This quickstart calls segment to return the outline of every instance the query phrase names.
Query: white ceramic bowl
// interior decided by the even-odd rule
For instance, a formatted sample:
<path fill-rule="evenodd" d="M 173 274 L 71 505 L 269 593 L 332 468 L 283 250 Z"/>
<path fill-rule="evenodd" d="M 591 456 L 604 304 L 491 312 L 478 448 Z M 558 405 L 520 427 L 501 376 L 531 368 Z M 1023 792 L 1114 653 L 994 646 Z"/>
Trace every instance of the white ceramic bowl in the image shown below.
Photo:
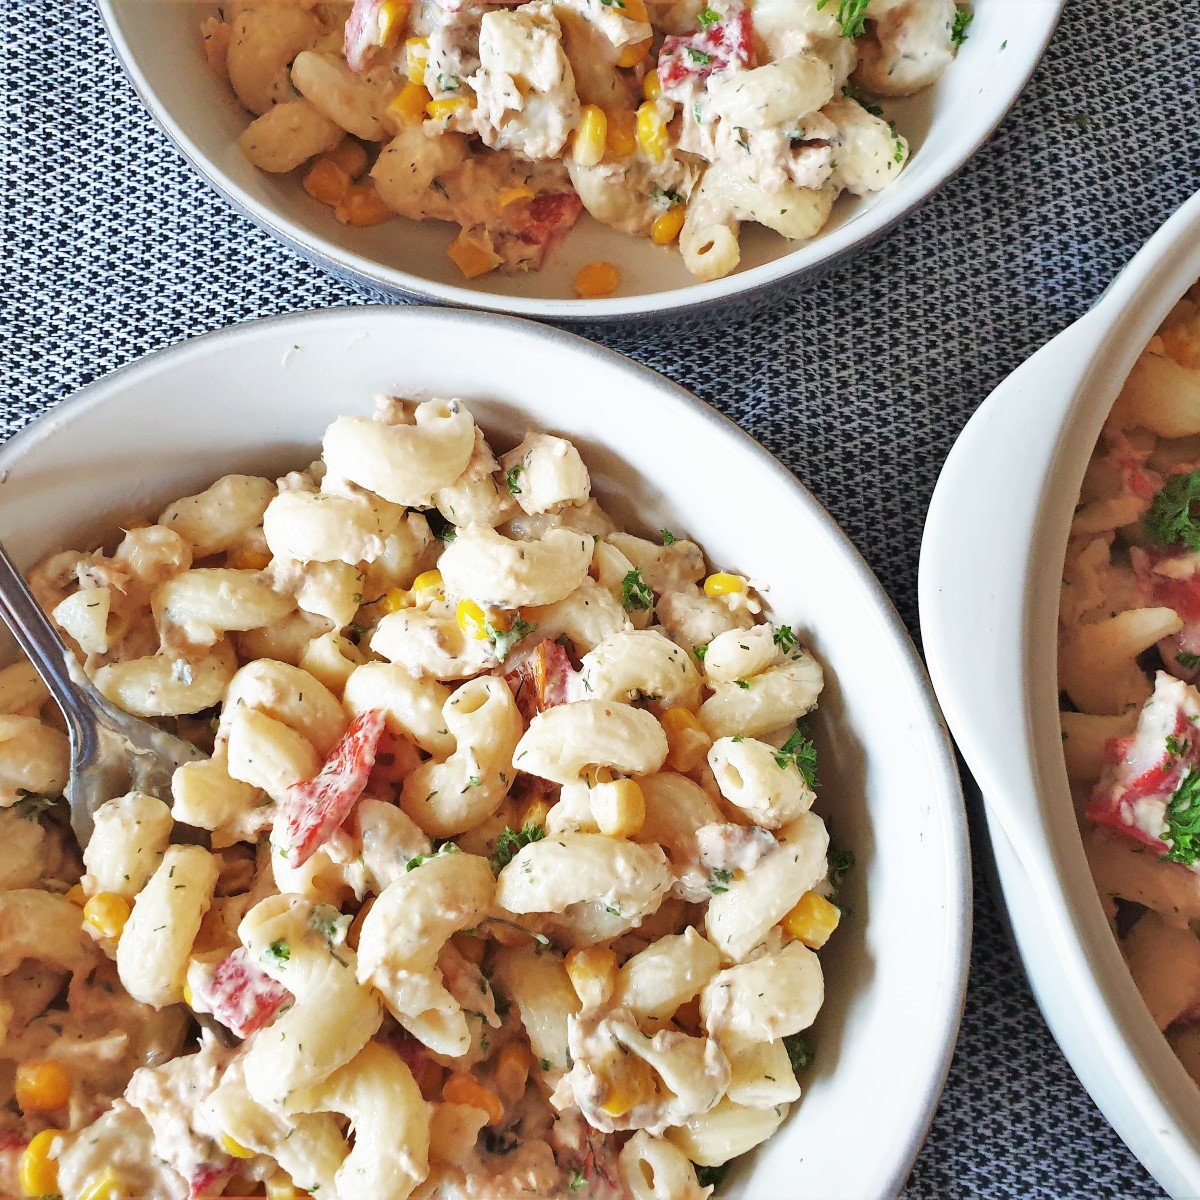
<path fill-rule="evenodd" d="M 397 221 L 363 231 L 339 225 L 328 209 L 307 197 L 295 176 L 270 177 L 251 166 L 234 143 L 249 121 L 227 85 L 206 66 L 198 32 L 200 21 L 217 7 L 201 0 L 99 0 L 114 47 L 147 107 L 193 165 L 241 211 L 308 259 L 392 298 L 412 297 L 559 320 L 620 319 L 646 313 L 666 314 L 760 294 L 792 280 L 796 286 L 825 266 L 873 241 L 948 179 L 983 144 L 1022 90 L 1045 48 L 1065 0 L 977 0 L 969 39 L 938 85 L 922 95 L 887 107 L 913 145 L 914 155 L 895 186 L 866 200 L 842 198 L 827 229 L 812 242 L 797 246 L 762 228 L 744 227 L 742 268 L 730 278 L 706 284 L 691 279 L 676 251 L 611 231 L 585 215 L 544 271 L 512 278 L 493 274 L 466 282 L 444 252 L 456 230 L 446 223 Z M 581 265 L 603 259 L 619 266 L 623 283 L 617 296 L 586 301 L 573 298 L 572 281 Z"/>
<path fill-rule="evenodd" d="M 1069 526 L 1098 433 L 1132 365 L 1170 308 L 1200 275 L 1200 195 L 1196 196 L 1153 237 L 1088 314 L 1038 352 L 1004 382 L 974 415 L 947 459 L 932 501 L 922 549 L 919 586 L 922 630 L 930 670 L 953 733 L 982 791 L 1001 883 L 1018 946 L 1045 1017 L 1076 1073 L 1118 1132 L 1165 1189 L 1177 1197 L 1200 1195 L 1200 1095 L 1146 1011 L 1103 915 L 1078 832 L 1061 748 L 1056 670 L 1058 599 Z"/>
<path fill-rule="evenodd" d="M 964 812 L 949 742 L 913 646 L 875 578 L 828 515 L 786 469 L 728 421 L 659 375 L 570 335 L 512 319 L 412 308 L 339 310 L 244 325 L 171 348 L 90 386 L 14 437 L 0 452 L 0 537 L 23 568 L 58 546 L 80 546 L 231 470 L 278 471 L 313 459 L 325 426 L 339 413 L 368 410 L 379 393 L 465 397 L 483 427 L 503 447 L 517 442 L 528 426 L 559 431 L 579 443 L 601 497 L 617 518 L 647 531 L 666 527 L 697 536 L 714 561 L 770 582 L 772 608 L 800 629 L 827 667 L 829 679 L 816 722 L 824 814 L 831 817 L 835 839 L 859 859 L 846 885 L 854 911 L 823 956 L 829 995 L 813 1037 L 819 1056 L 807 1093 L 787 1125 L 735 1178 L 727 1194 L 763 1200 L 801 1195 L 875 1198 L 900 1189 L 926 1132 L 949 1065 L 964 993 L 969 935 L 970 883 Z"/>

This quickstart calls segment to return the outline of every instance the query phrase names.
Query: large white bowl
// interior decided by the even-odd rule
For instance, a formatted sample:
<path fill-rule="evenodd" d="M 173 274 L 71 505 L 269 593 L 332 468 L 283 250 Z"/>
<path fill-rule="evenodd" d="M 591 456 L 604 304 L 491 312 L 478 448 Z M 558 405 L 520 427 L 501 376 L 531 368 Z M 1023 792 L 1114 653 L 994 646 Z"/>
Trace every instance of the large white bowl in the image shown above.
<path fill-rule="evenodd" d="M 1200 1196 L 1200 1095 L 1145 1009 L 1104 917 L 1079 836 L 1061 748 L 1056 670 L 1058 600 L 1069 527 L 1096 438 L 1130 369 L 1168 310 L 1200 275 L 1200 194 L 1185 205 L 1136 256 L 1091 312 L 1043 348 L 1007 379 L 973 416 L 947 459 L 931 504 L 921 555 L 919 587 L 922 632 L 931 674 L 955 737 L 982 791 L 1001 883 L 1019 949 L 1046 1020 L 1077 1074 L 1113 1126 L 1164 1188 L 1177 1197 Z"/>
<path fill-rule="evenodd" d="M 813 1037 L 819 1056 L 806 1093 L 786 1127 L 735 1178 L 728 1194 L 762 1200 L 798 1196 L 874 1198 L 899 1190 L 923 1139 L 947 1071 L 965 991 L 971 889 L 964 812 L 949 742 L 913 647 L 877 581 L 829 516 L 787 470 L 736 427 L 665 378 L 572 336 L 513 319 L 422 309 L 345 309 L 244 325 L 168 349 L 84 389 L 12 439 L 0 452 L 0 537 L 23 568 L 56 547 L 81 545 L 231 470 L 275 471 L 312 461 L 325 426 L 339 413 L 369 410 L 377 393 L 465 397 L 484 428 L 503 448 L 518 441 L 528 426 L 559 431 L 579 443 L 601 497 L 618 518 L 646 531 L 666 527 L 697 536 L 714 561 L 769 582 L 772 609 L 798 628 L 827 667 L 829 678 L 816 725 L 824 815 L 831 817 L 834 840 L 858 857 L 846 893 L 855 910 L 823 955 L 829 995 Z"/>
<path fill-rule="evenodd" d="M 99 0 L 114 47 L 147 107 L 188 159 L 239 210 L 311 261 L 391 298 L 412 297 L 559 320 L 621 319 L 644 313 L 666 314 L 760 294 L 790 281 L 797 286 L 818 276 L 819 269 L 873 241 L 938 188 L 984 143 L 1024 87 L 1052 33 L 1065 0 L 975 0 L 976 15 L 963 50 L 936 87 L 916 98 L 887 106 L 915 153 L 895 186 L 866 200 L 841 199 L 827 229 L 812 242 L 796 245 L 760 227 L 744 227 L 742 268 L 728 279 L 700 284 L 688 274 L 675 250 L 617 233 L 585 216 L 542 272 L 514 277 L 492 274 L 467 282 L 444 253 L 456 229 L 444 223 L 397 220 L 368 230 L 340 226 L 329 210 L 307 197 L 295 176 L 271 176 L 256 170 L 241 154 L 235 141 L 250 120 L 229 89 L 206 65 L 197 28 L 217 7 L 202 0 Z M 574 299 L 571 283 L 580 266 L 595 260 L 609 260 L 622 270 L 621 294 L 603 300 Z"/>

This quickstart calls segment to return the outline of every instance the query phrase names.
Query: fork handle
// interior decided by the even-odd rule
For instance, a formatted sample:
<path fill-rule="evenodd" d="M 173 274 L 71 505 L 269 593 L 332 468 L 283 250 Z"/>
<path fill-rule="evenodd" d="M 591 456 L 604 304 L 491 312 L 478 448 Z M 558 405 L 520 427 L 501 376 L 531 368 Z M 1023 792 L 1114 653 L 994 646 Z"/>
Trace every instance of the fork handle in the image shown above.
<path fill-rule="evenodd" d="M 73 743 L 95 737 L 93 713 L 81 686 L 72 677 L 68 664 L 74 660 L 57 631 L 35 598 L 21 573 L 12 561 L 4 546 L 0 543 L 0 616 L 32 663 L 61 709 L 71 729 Z"/>

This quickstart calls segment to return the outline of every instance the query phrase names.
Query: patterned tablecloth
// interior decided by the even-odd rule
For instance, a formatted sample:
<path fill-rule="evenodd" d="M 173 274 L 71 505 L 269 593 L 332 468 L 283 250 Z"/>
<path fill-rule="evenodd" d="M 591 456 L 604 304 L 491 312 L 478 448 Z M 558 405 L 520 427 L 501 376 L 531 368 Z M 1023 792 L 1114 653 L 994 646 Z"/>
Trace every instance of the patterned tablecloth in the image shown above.
<path fill-rule="evenodd" d="M 1200 183 L 1200 4 L 1193 0 L 1070 0 L 1060 27 L 1029 89 L 993 139 L 963 173 L 891 236 L 802 295 L 757 318 L 696 325 L 687 333 L 603 328 L 590 336 L 665 373 L 727 413 L 789 465 L 829 508 L 868 558 L 915 634 L 917 554 L 926 504 L 944 457 L 966 418 L 1008 371 L 1088 308 L 1135 250 Z M 169 343 L 248 318 L 312 307 L 363 303 L 363 296 L 286 252 L 230 209 L 184 163 L 147 116 L 113 59 L 93 6 L 42 0 L 0 0 L 0 96 L 4 133 L 0 148 L 0 433 L 6 436 L 91 379 Z M 1160 1193 L 1081 1088 L 1041 1021 L 980 870 L 971 982 L 960 1044 L 933 1129 L 908 1185 L 911 1197 L 1151 1197 Z"/>

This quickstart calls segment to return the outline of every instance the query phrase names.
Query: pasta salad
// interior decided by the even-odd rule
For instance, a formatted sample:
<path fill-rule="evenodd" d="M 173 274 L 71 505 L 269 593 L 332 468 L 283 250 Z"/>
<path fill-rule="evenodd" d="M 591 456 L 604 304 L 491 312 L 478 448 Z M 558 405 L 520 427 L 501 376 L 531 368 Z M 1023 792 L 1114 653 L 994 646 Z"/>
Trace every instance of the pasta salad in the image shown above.
<path fill-rule="evenodd" d="M 816 751 L 802 724 L 823 690 L 823 669 L 788 625 L 767 621 L 750 579 L 708 566 L 698 544 L 664 529 L 653 539 L 620 530 L 593 497 L 588 469 L 571 441 L 538 431 L 497 456 L 462 401 L 382 398 L 373 417 L 341 416 L 325 431 L 322 459 L 277 480 L 231 474 L 123 532 L 112 548 L 54 553 L 34 568 L 29 582 L 103 695 L 129 712 L 165 724 L 211 754 L 175 771 L 170 804 L 135 792 L 105 801 L 82 853 L 65 818 L 68 742 L 33 668 L 21 662 L 0 673 L 0 1022 L 0 1193 L 82 1200 L 264 1195 L 362 1200 L 591 1197 L 601 1200 L 703 1200 L 728 1162 L 771 1136 L 802 1092 L 796 1075 L 811 1059 L 802 1038 L 824 1001 L 820 950 L 840 921 L 835 889 L 850 856 L 830 853 L 826 825 L 813 812 Z"/>
<path fill-rule="evenodd" d="M 343 222 L 364 227 L 398 216 L 451 222 L 461 227 L 448 252 L 465 277 L 538 270 L 584 209 L 606 226 L 679 250 L 689 271 L 700 280 L 717 280 L 738 268 L 740 223 L 755 221 L 791 239 L 811 239 L 825 226 L 837 195 L 878 192 L 897 178 L 910 153 L 907 139 L 873 99 L 909 96 L 935 83 L 965 38 L 971 12 L 952 0 L 488 0 L 355 0 L 353 5 L 314 0 L 229 0 L 202 27 L 207 56 L 254 118 L 239 142 L 252 164 L 274 174 L 304 168 L 304 188 Z M 576 282 L 581 294 L 606 294 L 619 282 L 608 263 Z"/>
<path fill-rule="evenodd" d="M 1059 664 L 1064 752 L 1085 823 L 1084 839 L 1091 868 L 1128 965 L 1152 1015 L 1193 1077 L 1200 1083 L 1200 941 L 1193 929 L 1200 918 L 1200 550 L 1200 289 L 1198 284 L 1178 303 L 1139 358 L 1114 406 L 1088 468 L 1071 530 L 1062 588 Z"/>

